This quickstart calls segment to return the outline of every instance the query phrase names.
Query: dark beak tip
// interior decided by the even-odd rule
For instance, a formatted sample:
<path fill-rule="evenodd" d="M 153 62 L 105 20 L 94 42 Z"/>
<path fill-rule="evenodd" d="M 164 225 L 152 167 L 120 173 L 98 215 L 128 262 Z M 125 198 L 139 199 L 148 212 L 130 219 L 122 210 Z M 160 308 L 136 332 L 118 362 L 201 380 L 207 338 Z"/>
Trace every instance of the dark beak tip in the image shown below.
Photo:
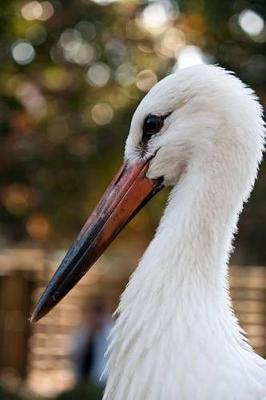
<path fill-rule="evenodd" d="M 39 320 L 38 316 L 38 312 L 37 314 L 35 310 L 34 310 L 29 319 L 30 324 L 31 323 L 35 323 Z"/>
<path fill-rule="evenodd" d="M 37 305 L 29 319 L 30 323 L 35 323 L 39 321 L 42 317 L 43 315 L 44 317 L 45 313 L 44 311 L 43 313 L 39 306 Z"/>
<path fill-rule="evenodd" d="M 46 290 L 43 294 L 39 301 L 35 307 L 30 318 L 30 323 L 35 323 L 37 322 L 49 312 L 53 307 L 55 303 L 53 301 L 53 296 L 51 295 L 49 290 Z"/>
<path fill-rule="evenodd" d="M 32 324 L 37 322 L 38 320 L 36 316 L 36 314 L 35 316 L 33 312 L 29 319 L 29 322 Z"/>

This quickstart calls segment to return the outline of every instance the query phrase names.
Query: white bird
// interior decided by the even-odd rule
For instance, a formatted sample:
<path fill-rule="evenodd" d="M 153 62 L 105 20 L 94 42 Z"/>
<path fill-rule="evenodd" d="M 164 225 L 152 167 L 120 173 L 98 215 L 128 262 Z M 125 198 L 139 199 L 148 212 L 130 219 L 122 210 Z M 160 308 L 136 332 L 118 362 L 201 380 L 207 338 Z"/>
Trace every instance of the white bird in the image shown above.
<path fill-rule="evenodd" d="M 103 400 L 266 400 L 266 361 L 254 353 L 240 327 L 232 309 L 228 288 L 228 261 L 240 212 L 252 189 L 262 157 L 265 133 L 261 107 L 254 93 L 237 78 L 220 67 L 202 65 L 181 70 L 167 77 L 154 86 L 141 102 L 133 117 L 126 145 L 124 167 L 111 185 L 62 263 L 35 310 L 31 320 L 37 320 L 52 308 L 74 285 L 110 243 L 131 217 L 163 186 L 173 186 L 166 209 L 154 238 L 147 249 L 122 296 L 117 312 L 118 317 L 111 337 L 108 366 L 109 376 Z"/>

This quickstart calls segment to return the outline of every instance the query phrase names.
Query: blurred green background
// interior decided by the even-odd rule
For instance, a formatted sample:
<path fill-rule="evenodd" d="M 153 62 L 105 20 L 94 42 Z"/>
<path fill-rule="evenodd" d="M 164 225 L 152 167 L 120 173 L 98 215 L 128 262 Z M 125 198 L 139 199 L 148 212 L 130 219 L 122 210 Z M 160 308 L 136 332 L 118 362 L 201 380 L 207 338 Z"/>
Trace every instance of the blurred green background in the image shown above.
<path fill-rule="evenodd" d="M 155 82 L 176 68 L 202 62 L 217 63 L 233 71 L 256 91 L 264 105 L 266 104 L 266 32 L 265 23 L 266 1 L 196 0 L 172 1 L 168 0 L 143 2 L 139 1 L 77 0 L 31 2 L 1 0 L 0 9 L 0 135 L 1 190 L 0 195 L 0 240 L 5 246 L 26 244 L 36 246 L 57 247 L 66 246 L 79 229 L 120 163 L 132 113 L 140 100 Z M 265 166 L 261 171 L 257 187 L 241 218 L 240 231 L 237 240 L 237 262 L 266 264 L 266 248 L 263 240 L 266 235 Z M 132 222 L 125 235 L 133 240 L 136 232 L 146 238 L 151 234 L 161 212 L 164 198 L 155 201 Z"/>
<path fill-rule="evenodd" d="M 122 160 L 124 143 L 134 110 L 141 99 L 158 80 L 174 70 L 199 63 L 216 63 L 229 69 L 254 89 L 265 108 L 266 99 L 266 0 L 169 0 L 155 1 L 75 0 L 23 1 L 0 0 L 0 243 L 2 248 L 41 248 L 48 252 L 67 247 L 75 236 Z M 233 263 L 266 265 L 266 167 L 262 164 L 255 190 L 241 217 Z M 112 252 L 139 255 L 151 237 L 162 211 L 167 194 L 161 194 L 132 221 L 127 229 L 114 243 Z"/>

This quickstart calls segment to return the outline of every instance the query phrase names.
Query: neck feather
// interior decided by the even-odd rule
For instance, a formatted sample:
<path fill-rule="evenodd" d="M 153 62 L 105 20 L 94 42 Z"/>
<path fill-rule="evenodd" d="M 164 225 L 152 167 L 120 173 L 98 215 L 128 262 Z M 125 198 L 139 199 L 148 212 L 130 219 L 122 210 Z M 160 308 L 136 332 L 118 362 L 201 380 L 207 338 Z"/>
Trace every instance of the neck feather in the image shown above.
<path fill-rule="evenodd" d="M 176 381 L 170 382 L 163 387 L 170 392 L 159 395 L 162 382 L 160 375 L 164 369 L 172 368 L 175 372 L 175 379 L 179 378 L 180 386 L 188 398 L 194 398 L 194 392 L 189 395 L 191 383 L 183 383 L 188 376 L 184 372 L 184 363 L 196 381 L 201 379 L 201 374 L 211 372 L 214 353 L 223 367 L 235 362 L 242 365 L 238 358 L 234 360 L 225 359 L 237 350 L 250 354 L 249 346 L 243 339 L 237 322 L 233 314 L 227 288 L 227 261 L 233 233 L 238 217 L 238 212 L 242 202 L 233 208 L 231 199 L 219 199 L 214 185 L 211 190 L 205 180 L 205 191 L 196 190 L 201 187 L 200 177 L 191 174 L 174 188 L 156 234 L 149 246 L 122 296 L 118 310 L 119 316 L 114 329 L 110 349 L 109 367 L 111 371 L 104 399 L 147 399 L 176 398 Z M 224 375 L 217 373 L 218 381 L 223 381 Z M 154 383 L 153 388 L 147 386 L 152 380 Z"/>

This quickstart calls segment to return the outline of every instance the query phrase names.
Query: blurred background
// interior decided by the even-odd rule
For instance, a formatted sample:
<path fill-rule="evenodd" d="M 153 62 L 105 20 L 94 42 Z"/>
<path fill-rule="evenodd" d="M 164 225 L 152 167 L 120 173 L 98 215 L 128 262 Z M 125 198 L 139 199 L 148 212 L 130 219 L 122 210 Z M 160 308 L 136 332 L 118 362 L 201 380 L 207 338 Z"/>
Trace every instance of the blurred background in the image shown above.
<path fill-rule="evenodd" d="M 266 104 L 266 0 L 169 0 L 155 1 L 76 0 L 22 1 L 1 0 L 0 7 L 0 243 L 0 399 L 37 399 L 42 398 L 79 399 L 101 399 L 101 388 L 82 382 L 77 389 L 70 389 L 78 380 L 77 367 L 81 366 L 78 354 L 82 344 L 81 336 L 88 323 L 90 332 L 108 331 L 112 314 L 129 276 L 150 239 L 159 220 L 167 194 L 162 193 L 133 220 L 91 271 L 61 304 L 36 326 L 30 326 L 27 319 L 38 296 L 121 162 L 124 144 L 132 114 L 140 100 L 158 80 L 174 70 L 201 63 L 219 64 L 231 70 L 255 90 L 265 108 Z M 255 190 L 241 217 L 232 263 L 231 283 L 235 309 L 256 350 L 266 357 L 266 165 L 262 164 Z M 85 345 L 87 354 L 91 354 L 91 333 Z"/>

